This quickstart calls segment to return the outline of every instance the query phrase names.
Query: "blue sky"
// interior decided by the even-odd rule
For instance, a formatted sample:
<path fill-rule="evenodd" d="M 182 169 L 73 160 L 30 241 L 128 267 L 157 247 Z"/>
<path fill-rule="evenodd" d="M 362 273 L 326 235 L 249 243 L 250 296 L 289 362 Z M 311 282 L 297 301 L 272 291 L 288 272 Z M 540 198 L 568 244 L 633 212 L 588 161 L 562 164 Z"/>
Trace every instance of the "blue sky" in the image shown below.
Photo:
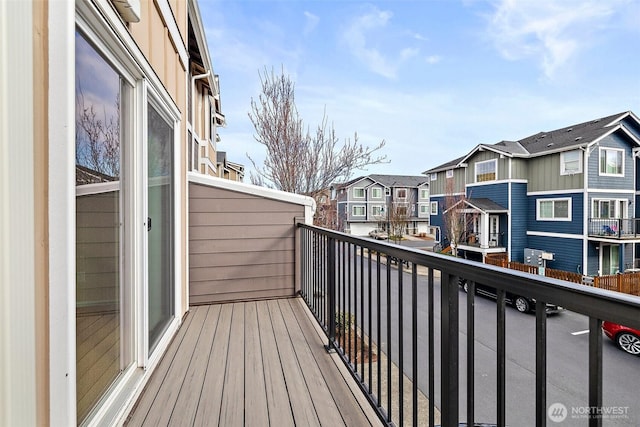
<path fill-rule="evenodd" d="M 388 164 L 371 166 L 365 171 L 356 171 L 355 176 L 371 173 L 415 175 L 466 153 L 477 144 L 520 139 L 540 131 L 550 130 L 629 110 L 640 115 L 640 0 L 551 0 L 445 0 L 368 2 L 362 1 L 292 1 L 202 0 L 199 5 L 215 73 L 220 75 L 221 99 L 228 126 L 219 131 L 222 139 L 217 149 L 227 152 L 228 159 L 252 169 L 247 153 L 260 163 L 265 154 L 263 146 L 254 141 L 254 131 L 248 116 L 251 99 L 260 96 L 259 71 L 284 68 L 296 85 L 296 104 L 303 120 L 313 131 L 325 112 L 341 138 L 352 138 L 356 131 L 362 143 L 372 146 L 384 139 Z"/>

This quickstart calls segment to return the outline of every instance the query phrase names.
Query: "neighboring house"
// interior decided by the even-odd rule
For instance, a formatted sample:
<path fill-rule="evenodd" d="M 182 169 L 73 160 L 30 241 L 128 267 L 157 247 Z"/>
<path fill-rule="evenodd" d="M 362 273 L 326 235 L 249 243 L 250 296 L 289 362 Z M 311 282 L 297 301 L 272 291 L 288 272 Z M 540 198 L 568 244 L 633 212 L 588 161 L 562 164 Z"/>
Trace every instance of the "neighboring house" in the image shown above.
<path fill-rule="evenodd" d="M 637 266 L 635 260 L 639 257 L 640 229 L 638 225 L 640 180 L 638 176 L 638 154 L 640 150 L 640 121 L 633 112 L 625 112 L 547 132 L 541 132 L 518 141 L 504 141 L 491 145 L 479 144 L 465 156 L 423 172 L 429 176 L 431 194 L 431 225 L 446 228 L 443 219 L 447 210 L 451 209 L 467 217 L 467 229 L 458 248 L 480 260 L 489 253 L 504 253 L 511 260 L 531 263 L 530 255 L 525 255 L 525 249 L 534 249 L 548 253 L 547 267 L 590 275 L 614 274 Z M 447 201 L 458 202 L 455 206 Z"/>
<path fill-rule="evenodd" d="M 311 221 L 312 200 L 301 196 L 283 195 L 212 177 L 217 174 L 216 128 L 225 122 L 220 109 L 219 82 L 213 70 L 197 0 L 89 0 L 67 1 L 0 1 L 0 40 L 8 41 L 0 51 L 0 183 L 0 314 L 0 424 L 16 426 L 114 425 L 122 422 L 167 349 L 189 307 L 190 297 L 208 300 L 234 297 L 252 298 L 295 295 L 294 219 Z M 270 258 L 254 266 L 255 255 L 268 254 Z M 265 214 L 267 205 L 280 215 Z M 255 252 L 237 255 L 247 247 Z M 244 274 L 247 278 L 229 283 Z"/>
<path fill-rule="evenodd" d="M 217 175 L 218 177 L 234 181 L 243 182 L 245 169 L 243 165 L 229 161 L 227 158 L 226 152 L 218 151 L 217 154 Z"/>
<path fill-rule="evenodd" d="M 429 208 L 430 204 L 429 183 L 424 176 L 382 175 L 374 174 L 353 179 L 347 182 L 334 184 L 331 188 L 331 199 L 335 201 L 337 212 L 337 229 L 356 235 L 366 235 L 374 229 L 381 228 L 386 230 L 395 213 L 400 214 L 406 219 L 405 234 L 429 233 Z"/>

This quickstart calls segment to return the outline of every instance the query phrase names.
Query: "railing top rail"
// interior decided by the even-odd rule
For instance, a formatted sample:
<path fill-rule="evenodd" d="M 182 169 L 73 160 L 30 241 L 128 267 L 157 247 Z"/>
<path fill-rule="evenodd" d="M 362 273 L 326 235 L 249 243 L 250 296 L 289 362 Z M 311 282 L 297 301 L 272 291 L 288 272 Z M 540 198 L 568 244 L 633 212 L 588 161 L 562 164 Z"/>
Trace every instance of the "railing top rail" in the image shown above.
<path fill-rule="evenodd" d="M 555 304 L 584 315 L 598 319 L 611 321 L 635 328 L 640 329 L 640 297 L 620 293 L 523 272 L 512 270 L 446 255 L 400 246 L 395 244 L 371 240 L 315 226 L 299 223 L 299 227 L 310 230 L 338 241 L 345 241 L 373 251 L 378 251 L 403 260 L 440 271 L 444 274 L 460 277 L 512 293 L 519 293 L 537 300 Z"/>

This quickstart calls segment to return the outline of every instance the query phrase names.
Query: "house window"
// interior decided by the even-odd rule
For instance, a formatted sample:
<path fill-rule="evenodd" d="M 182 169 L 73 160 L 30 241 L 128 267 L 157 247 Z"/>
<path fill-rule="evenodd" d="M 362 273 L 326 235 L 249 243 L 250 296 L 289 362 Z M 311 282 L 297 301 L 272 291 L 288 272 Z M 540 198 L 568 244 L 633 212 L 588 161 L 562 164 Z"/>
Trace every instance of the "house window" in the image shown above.
<path fill-rule="evenodd" d="M 627 200 L 606 200 L 594 199 L 592 203 L 592 217 L 595 218 L 605 219 L 618 218 L 628 218 Z"/>
<path fill-rule="evenodd" d="M 436 201 L 434 201 L 430 203 L 430 211 L 431 215 L 437 215 L 438 213 L 438 202 Z"/>
<path fill-rule="evenodd" d="M 561 168 L 560 175 L 570 175 L 582 172 L 582 158 L 580 149 L 572 151 L 564 152 L 560 154 L 561 164 Z"/>
<path fill-rule="evenodd" d="M 407 195 L 407 190 L 404 188 L 400 188 L 396 189 L 396 198 L 399 199 L 406 199 Z"/>
<path fill-rule="evenodd" d="M 475 172 L 476 182 L 482 182 L 496 180 L 498 175 L 496 174 L 497 168 L 497 159 L 492 160 L 477 162 L 475 165 Z"/>
<path fill-rule="evenodd" d="M 602 275 L 613 275 L 619 273 L 619 264 L 620 260 L 619 253 L 619 245 L 602 245 L 602 250 L 600 251 L 602 254 L 601 265 Z"/>
<path fill-rule="evenodd" d="M 365 196 L 365 189 L 361 187 L 357 187 L 353 189 L 353 192 L 354 198 L 364 198 Z"/>
<path fill-rule="evenodd" d="M 437 179 L 437 173 L 431 173 L 430 176 L 430 180 L 432 181 L 436 181 Z"/>
<path fill-rule="evenodd" d="M 604 175 L 623 176 L 624 166 L 624 152 L 622 149 L 600 148 L 600 167 L 599 169 L 600 175 Z"/>
<path fill-rule="evenodd" d="M 365 206 L 353 206 L 352 209 L 352 216 L 360 216 L 364 217 L 366 213 Z"/>
<path fill-rule="evenodd" d="M 372 206 L 372 215 L 375 216 L 382 216 L 383 214 L 383 207 L 378 205 L 374 206 Z"/>
<path fill-rule="evenodd" d="M 374 198 L 378 199 L 382 197 L 382 192 L 381 188 L 377 188 L 377 187 L 371 189 L 371 197 Z"/>
<path fill-rule="evenodd" d="M 454 174 L 454 173 L 453 169 L 450 169 L 446 171 L 446 178 L 453 178 Z"/>
<path fill-rule="evenodd" d="M 430 194 L 429 191 L 429 189 L 421 189 L 420 192 L 420 198 L 423 199 L 428 199 Z"/>
<path fill-rule="evenodd" d="M 419 212 L 421 216 L 423 215 L 427 215 L 430 213 L 428 204 L 420 204 L 419 208 Z"/>
<path fill-rule="evenodd" d="M 546 221 L 544 220 L 567 221 L 571 220 L 571 198 L 564 198 L 562 199 L 541 199 L 537 200 L 537 220 Z"/>

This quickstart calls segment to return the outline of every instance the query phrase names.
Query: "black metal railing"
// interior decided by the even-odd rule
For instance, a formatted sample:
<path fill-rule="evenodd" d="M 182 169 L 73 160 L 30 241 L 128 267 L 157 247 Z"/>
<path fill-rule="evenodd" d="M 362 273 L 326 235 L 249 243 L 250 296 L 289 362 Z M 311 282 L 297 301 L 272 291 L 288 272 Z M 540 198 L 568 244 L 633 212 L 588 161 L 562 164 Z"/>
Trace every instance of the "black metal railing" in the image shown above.
<path fill-rule="evenodd" d="M 589 218 L 588 223 L 588 232 L 590 236 L 608 237 L 621 239 L 630 238 L 640 238 L 640 219 L 636 218 L 617 219 L 607 218 Z"/>
<path fill-rule="evenodd" d="M 547 421 L 547 324 L 546 303 L 555 304 L 589 317 L 588 386 L 588 405 L 592 408 L 602 408 L 602 340 L 601 325 L 603 319 L 640 329 L 640 298 L 443 255 L 360 238 L 300 223 L 301 232 L 302 264 L 301 293 L 328 337 L 327 349 L 338 353 L 385 424 L 394 425 L 435 425 L 438 415 L 442 426 L 458 426 L 462 416 L 470 426 L 475 422 L 475 282 L 495 288 L 497 293 L 496 330 L 496 422 L 500 427 L 506 424 L 506 329 L 505 302 L 507 293 L 523 294 L 536 300 L 535 331 L 535 426 L 545 426 Z M 460 367 L 460 299 L 458 283 L 464 277 L 469 287 L 466 296 L 466 370 Z M 591 416 L 589 426 L 600 426 L 603 419 Z M 466 381 L 466 396 L 460 396 L 460 380 Z M 461 397 L 466 404 L 466 413 L 460 414 Z"/>

